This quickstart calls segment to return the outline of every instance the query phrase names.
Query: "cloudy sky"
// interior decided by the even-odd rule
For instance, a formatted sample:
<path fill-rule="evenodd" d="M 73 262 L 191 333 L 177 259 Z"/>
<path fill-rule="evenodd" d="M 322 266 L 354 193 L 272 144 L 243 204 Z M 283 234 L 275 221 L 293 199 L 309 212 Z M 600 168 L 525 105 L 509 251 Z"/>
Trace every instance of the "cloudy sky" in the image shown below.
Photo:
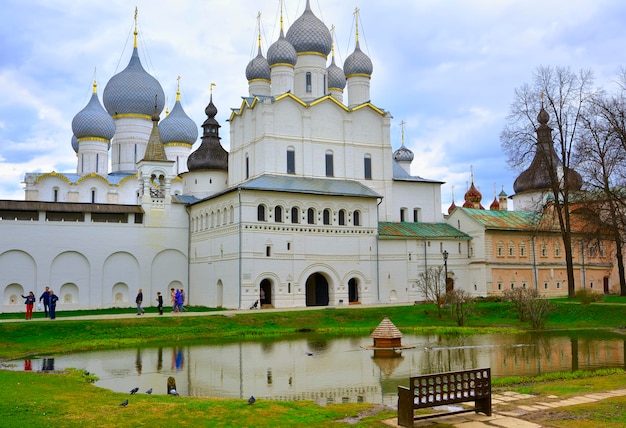
<path fill-rule="evenodd" d="M 358 6 L 361 49 L 372 59 L 371 99 L 375 105 L 392 113 L 391 139 L 394 150 L 401 146 L 401 121 L 405 122 L 405 145 L 416 153 L 411 174 L 447 182 L 441 187 L 444 206 L 449 205 L 453 186 L 457 204 L 461 203 L 473 168 L 475 183 L 483 194 L 483 205 L 489 206 L 495 187 L 511 195 L 517 173 L 508 167 L 499 140 L 515 88 L 530 81 L 537 66 L 567 66 L 575 70 L 590 68 L 594 73 L 597 84 L 608 88 L 620 67 L 626 64 L 626 2 L 617 0 L 388 0 L 310 0 L 313 11 L 325 23 L 336 28 L 336 59 L 339 66 L 354 49 L 354 10 Z M 171 109 L 175 100 L 177 79 L 180 75 L 182 105 L 188 115 L 200 126 L 209 97 L 210 83 L 214 81 L 213 98 L 218 110 L 223 146 L 229 148 L 227 119 L 231 108 L 238 107 L 248 91 L 244 67 L 256 55 L 257 13 L 261 12 L 262 53 L 278 38 L 280 0 L 138 0 L 134 3 L 123 0 L 91 1 L 70 0 L 3 0 L 0 16 L 0 199 L 24 199 L 22 180 L 26 172 L 76 172 L 76 158 L 71 146 L 71 120 L 89 101 L 95 75 L 100 97 L 108 80 L 127 65 L 131 55 L 135 4 L 138 8 L 139 48 L 143 67 L 160 81 Z M 284 0 L 284 30 L 304 11 L 305 0 Z"/>

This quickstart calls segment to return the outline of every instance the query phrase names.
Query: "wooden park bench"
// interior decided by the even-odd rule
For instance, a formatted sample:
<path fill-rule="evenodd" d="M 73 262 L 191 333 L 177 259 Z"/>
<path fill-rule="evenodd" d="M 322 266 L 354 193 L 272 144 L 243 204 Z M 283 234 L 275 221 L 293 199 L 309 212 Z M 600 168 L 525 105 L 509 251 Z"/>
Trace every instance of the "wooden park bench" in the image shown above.
<path fill-rule="evenodd" d="M 492 412 L 491 399 L 491 373 L 490 368 L 478 369 L 454 372 L 442 373 L 410 377 L 410 387 L 398 386 L 398 425 L 406 427 L 412 427 L 415 420 L 430 418 L 473 411 L 490 416 Z M 417 409 L 430 408 L 438 406 L 462 403 L 474 401 L 474 408 L 447 412 L 441 412 L 415 417 L 413 412 Z"/>

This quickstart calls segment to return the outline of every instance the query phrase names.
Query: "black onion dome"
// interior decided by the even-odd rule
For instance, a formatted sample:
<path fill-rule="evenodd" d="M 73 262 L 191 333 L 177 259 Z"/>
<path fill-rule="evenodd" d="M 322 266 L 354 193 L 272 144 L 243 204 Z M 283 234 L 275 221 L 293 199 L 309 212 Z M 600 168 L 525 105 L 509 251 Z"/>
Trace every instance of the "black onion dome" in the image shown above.
<path fill-rule="evenodd" d="M 293 46 L 285 38 L 283 30 L 281 28 L 279 38 L 268 48 L 267 55 L 267 59 L 270 66 L 278 64 L 286 64 L 295 65 L 297 60 L 297 53 Z"/>
<path fill-rule="evenodd" d="M 175 142 L 180 142 L 192 145 L 195 143 L 198 137 L 198 130 L 196 124 L 186 114 L 179 100 L 177 100 L 172 110 L 167 117 L 162 120 L 159 124 L 159 131 L 164 144 Z"/>
<path fill-rule="evenodd" d="M 547 124 L 549 121 L 549 115 L 546 110 L 542 107 L 537 117 L 537 119 L 540 124 L 536 131 L 537 135 L 537 145 L 535 155 L 528 169 L 522 172 L 515 181 L 513 187 L 516 193 L 539 190 L 545 190 L 553 188 L 549 170 L 552 168 L 562 168 L 568 176 L 568 189 L 576 191 L 582 188 L 583 181 L 581 175 L 573 169 L 564 167 L 554 148 L 551 133 L 552 129 Z"/>
<path fill-rule="evenodd" d="M 344 71 L 346 77 L 359 74 L 364 75 L 371 76 L 373 70 L 373 66 L 370 58 L 366 54 L 361 51 L 359 42 L 357 40 L 354 52 L 347 57 L 344 63 Z"/>
<path fill-rule="evenodd" d="M 74 135 L 77 139 L 91 137 L 96 137 L 110 140 L 114 136 L 116 127 L 114 121 L 108 113 L 103 108 L 98 99 L 94 83 L 94 91 L 91 98 L 86 107 L 85 107 L 72 119 L 72 128 Z"/>
<path fill-rule="evenodd" d="M 259 47 L 257 56 L 249 62 L 246 68 L 246 77 L 248 81 L 258 79 L 271 80 L 270 68 L 269 64 L 266 58 L 262 54 L 260 46 Z"/>
<path fill-rule="evenodd" d="M 334 55 L 331 62 L 331 63 L 327 69 L 328 77 L 328 88 L 333 88 L 344 89 L 346 85 L 346 81 L 344 71 L 339 67 L 335 63 Z"/>
<path fill-rule="evenodd" d="M 409 149 L 404 146 L 404 143 L 400 148 L 393 153 L 393 156 L 396 161 L 413 161 L 414 157 L 414 153 Z"/>
<path fill-rule="evenodd" d="M 122 71 L 112 77 L 106 86 L 103 95 L 103 99 L 106 110 L 113 116 L 120 114 L 139 114 L 151 117 L 154 109 L 154 101 L 156 96 L 158 112 L 160 114 L 164 107 L 165 101 L 164 93 L 162 87 L 156 79 L 145 71 L 141 64 L 138 54 L 137 48 L 135 47 L 128 66 Z"/>
<path fill-rule="evenodd" d="M 202 141 L 200 147 L 189 155 L 187 162 L 188 171 L 211 170 L 228 170 L 228 153 L 220 144 L 219 130 L 220 126 L 215 117 L 217 113 L 217 109 L 213 103 L 211 94 L 210 103 L 204 110 L 208 117 L 202 125 L 203 129 Z"/>
<path fill-rule="evenodd" d="M 313 52 L 322 54 L 326 56 L 330 53 L 332 45 L 332 37 L 330 32 L 324 23 L 314 15 L 310 8 L 309 0 L 307 0 L 304 13 L 294 22 L 287 32 L 286 37 L 287 41 L 293 46 L 298 53 L 305 52 Z"/>

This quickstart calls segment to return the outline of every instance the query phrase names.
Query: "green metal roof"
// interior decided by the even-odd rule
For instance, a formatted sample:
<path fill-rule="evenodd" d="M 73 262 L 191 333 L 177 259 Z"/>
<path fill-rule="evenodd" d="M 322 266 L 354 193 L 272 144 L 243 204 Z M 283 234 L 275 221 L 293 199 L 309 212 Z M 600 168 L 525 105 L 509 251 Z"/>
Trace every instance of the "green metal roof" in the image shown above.
<path fill-rule="evenodd" d="M 533 231 L 538 229 L 541 216 L 534 212 L 485 210 L 457 207 L 456 209 L 460 210 L 487 229 L 496 230 L 514 230 Z"/>
<path fill-rule="evenodd" d="M 431 239 L 455 239 L 470 240 L 470 236 L 445 223 L 424 223 L 418 222 L 414 223 L 404 222 L 397 223 L 387 222 L 379 222 L 379 239 L 404 239 L 408 238 Z"/>

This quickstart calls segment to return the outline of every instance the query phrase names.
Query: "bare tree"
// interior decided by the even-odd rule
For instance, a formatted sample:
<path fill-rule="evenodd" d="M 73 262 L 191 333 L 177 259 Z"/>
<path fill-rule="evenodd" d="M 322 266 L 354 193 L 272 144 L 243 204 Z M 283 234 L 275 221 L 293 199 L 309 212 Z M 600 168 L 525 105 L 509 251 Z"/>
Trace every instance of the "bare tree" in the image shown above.
<path fill-rule="evenodd" d="M 458 326 L 465 326 L 468 317 L 473 313 L 474 305 L 474 298 L 468 291 L 461 289 L 455 289 L 447 294 L 452 317 L 456 322 Z"/>
<path fill-rule="evenodd" d="M 585 223 L 598 227 L 615 242 L 615 254 L 617 262 L 620 286 L 620 295 L 626 296 L 626 277 L 623 257 L 626 234 L 626 219 L 623 214 L 625 198 L 624 187 L 626 168 L 626 101 L 622 93 L 612 97 L 601 91 L 594 96 L 593 100 L 584 111 L 582 123 L 582 130 L 577 139 L 576 150 L 581 172 L 590 191 L 578 202 L 585 207 Z"/>
<path fill-rule="evenodd" d="M 502 146 L 507 155 L 510 165 L 517 168 L 528 164 L 531 155 L 534 155 L 533 162 L 539 164 L 537 170 L 544 174 L 548 185 L 545 191 L 552 193 L 549 210 L 544 206 L 538 211 L 557 220 L 564 247 L 568 284 L 568 296 L 573 299 L 575 295 L 575 280 L 573 263 L 572 232 L 570 213 L 571 192 L 581 189 L 582 181 L 580 176 L 572 167 L 574 144 L 579 131 L 582 111 L 591 98 L 593 80 L 591 72 L 585 70 L 575 73 L 568 68 L 538 67 L 534 74 L 532 86 L 527 84 L 515 90 L 515 99 L 511 106 L 506 125 L 501 135 Z M 535 116 L 540 124 L 536 127 Z"/>
<path fill-rule="evenodd" d="M 441 266 L 427 268 L 425 272 L 421 272 L 418 277 L 417 286 L 423 295 L 426 301 L 434 303 L 437 305 L 438 313 L 438 317 L 442 319 L 442 307 L 445 302 L 446 293 L 446 289 L 444 268 Z"/>

